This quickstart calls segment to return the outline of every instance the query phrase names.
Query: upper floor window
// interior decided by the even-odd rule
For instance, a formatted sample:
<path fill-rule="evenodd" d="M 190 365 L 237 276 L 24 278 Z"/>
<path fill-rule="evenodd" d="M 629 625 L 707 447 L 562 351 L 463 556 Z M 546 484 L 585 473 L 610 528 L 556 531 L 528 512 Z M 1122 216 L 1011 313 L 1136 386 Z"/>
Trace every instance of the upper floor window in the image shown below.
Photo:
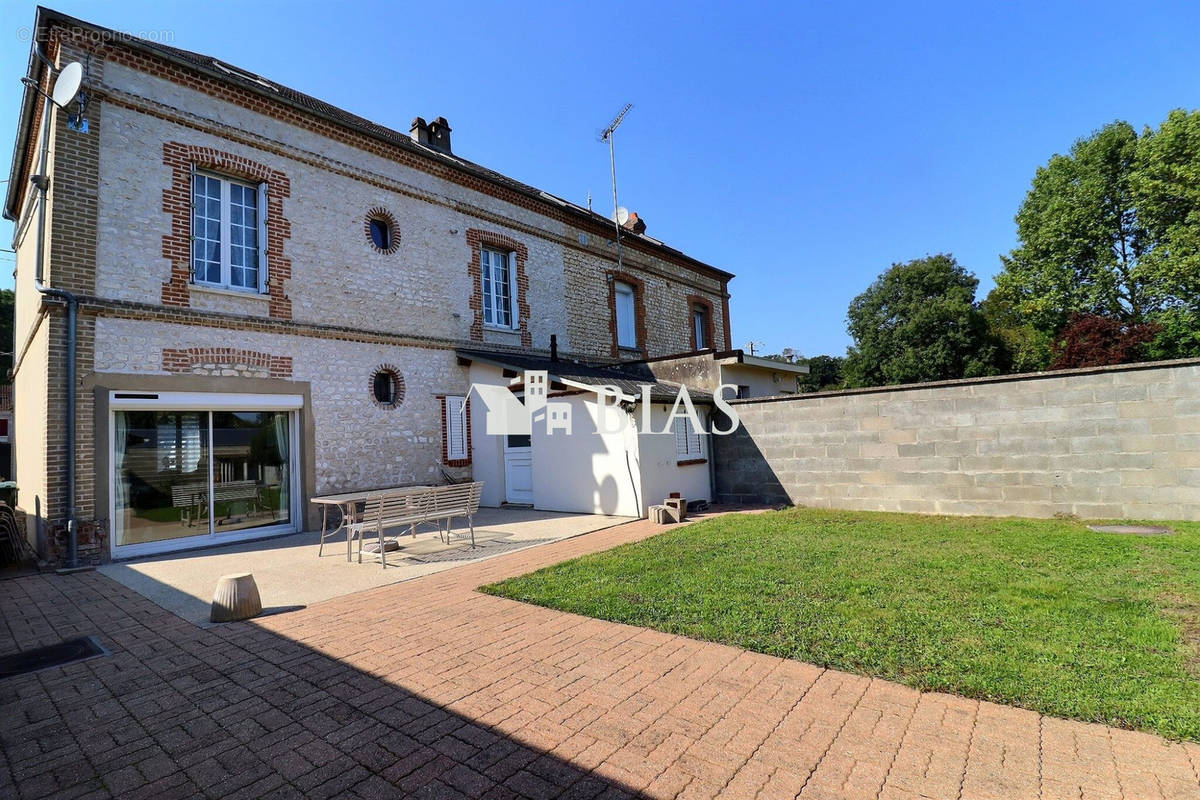
<path fill-rule="evenodd" d="M 636 318 L 636 288 L 627 282 L 617 281 L 614 285 L 616 324 L 618 347 L 633 348 L 638 348 Z"/>
<path fill-rule="evenodd" d="M 518 326 L 514 310 L 514 286 L 511 253 L 484 247 L 481 251 L 481 275 L 484 324 L 490 326 L 510 329 Z"/>
<path fill-rule="evenodd" d="M 192 228 L 192 276 L 195 283 L 248 291 L 265 291 L 265 184 L 255 185 L 233 179 L 196 171 L 193 179 Z"/>
<path fill-rule="evenodd" d="M 706 306 L 699 304 L 695 304 L 692 308 L 692 316 L 693 336 L 695 345 L 694 349 L 701 350 L 712 347 L 712 343 L 709 340 L 709 329 L 710 323 L 709 314 L 709 310 Z"/>

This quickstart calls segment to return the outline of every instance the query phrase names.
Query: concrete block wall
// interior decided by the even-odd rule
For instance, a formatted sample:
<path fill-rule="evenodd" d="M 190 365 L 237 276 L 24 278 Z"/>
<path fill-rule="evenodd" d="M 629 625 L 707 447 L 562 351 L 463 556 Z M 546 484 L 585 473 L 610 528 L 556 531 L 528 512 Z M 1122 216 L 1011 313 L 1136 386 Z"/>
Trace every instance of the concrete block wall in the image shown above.
<path fill-rule="evenodd" d="M 1200 520 L 1200 359 L 901 387 L 733 402 L 743 424 L 736 434 L 716 438 L 717 489 L 720 500 L 799 504 L 820 507 L 929 513 L 1043 517 L 1067 513 L 1086 518 Z"/>

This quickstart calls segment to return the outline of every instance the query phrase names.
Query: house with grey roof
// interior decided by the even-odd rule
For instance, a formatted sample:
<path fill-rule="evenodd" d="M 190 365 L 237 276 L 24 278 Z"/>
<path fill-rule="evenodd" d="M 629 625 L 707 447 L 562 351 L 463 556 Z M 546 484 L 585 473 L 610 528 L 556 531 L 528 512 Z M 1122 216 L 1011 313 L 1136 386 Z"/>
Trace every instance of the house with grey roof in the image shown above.
<path fill-rule="evenodd" d="M 551 401 L 574 405 L 574 419 L 595 418 L 599 382 L 648 384 L 649 395 L 625 391 L 626 413 L 649 401 L 660 418 L 684 381 L 666 375 L 661 364 L 677 357 L 745 370 L 745 357 L 730 348 L 729 283 L 733 275 L 653 238 L 636 217 L 620 228 L 604 216 L 474 163 L 455 150 L 448 120 L 415 118 L 408 132 L 392 130 L 216 58 L 129 36 L 40 7 L 37 14 L 3 215 L 15 222 L 16 278 L 14 467 L 31 543 L 47 561 L 105 560 L 310 529 L 317 524 L 310 497 L 343 491 L 477 479 L 485 482 L 485 504 L 524 503 L 547 509 L 640 515 L 668 491 L 711 497 L 711 464 L 702 432 L 685 428 L 652 438 L 633 432 L 624 438 L 490 435 L 471 385 L 499 385 L 520 396 L 527 368 L 546 374 Z M 82 65 L 82 90 L 63 106 L 47 98 L 68 63 Z M 715 388 L 711 370 L 689 387 L 705 417 Z"/>

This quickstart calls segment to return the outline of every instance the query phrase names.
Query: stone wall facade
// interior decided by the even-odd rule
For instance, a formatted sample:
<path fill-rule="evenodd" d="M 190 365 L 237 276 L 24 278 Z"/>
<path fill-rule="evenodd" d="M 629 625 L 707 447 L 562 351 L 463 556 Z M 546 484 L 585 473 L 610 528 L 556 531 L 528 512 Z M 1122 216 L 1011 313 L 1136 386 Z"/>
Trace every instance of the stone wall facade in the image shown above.
<path fill-rule="evenodd" d="M 610 321 L 603 312 L 617 251 L 602 218 L 584 220 L 548 194 L 540 198 L 302 112 L 130 47 L 62 29 L 49 50 L 52 59 L 86 62 L 88 135 L 68 130 L 62 113 L 53 122 L 48 283 L 79 293 L 76 502 L 83 562 L 107 556 L 108 498 L 98 496 L 108 456 L 98 451 L 96 397 L 109 380 L 127 387 L 129 376 L 173 376 L 189 388 L 197 378 L 293 381 L 311 391 L 313 435 L 302 444 L 315 468 L 317 493 L 442 480 L 443 469 L 461 478 L 470 475 L 470 463 L 447 464 L 442 453 L 440 396 L 467 393 L 466 369 L 458 364 L 453 348 L 464 345 L 548 351 L 553 334 L 561 353 L 610 357 Z M 65 515 L 65 306 L 44 300 L 33 290 L 32 228 L 26 224 L 18 251 L 18 344 L 29 342 L 18 376 L 17 420 L 27 422 L 27 434 L 16 439 L 21 502 L 32 518 L 30 538 L 52 562 L 61 554 Z M 231 291 L 190 282 L 190 177 L 196 168 L 267 186 L 266 283 L 260 292 Z M 701 296 L 725 312 L 722 335 L 727 338 L 728 275 L 649 239 L 625 236 L 624 269 L 645 282 L 648 320 L 644 349 L 652 356 L 690 348 L 687 297 Z M 502 243 L 516 253 L 516 330 L 495 330 L 478 324 L 479 243 Z M 403 401 L 388 407 L 371 397 L 371 377 L 383 364 L 396 371 L 405 386 Z M 385 217 L 393 226 L 391 247 L 374 247 L 366 219 Z"/>
<path fill-rule="evenodd" d="M 1063 513 L 1087 518 L 1200 520 L 1200 361 L 1184 361 L 952 382 L 941 384 L 732 402 L 743 423 L 737 434 L 715 438 L 718 495 L 723 500 L 797 504 L 821 507 L 928 513 L 1047 517 Z"/>

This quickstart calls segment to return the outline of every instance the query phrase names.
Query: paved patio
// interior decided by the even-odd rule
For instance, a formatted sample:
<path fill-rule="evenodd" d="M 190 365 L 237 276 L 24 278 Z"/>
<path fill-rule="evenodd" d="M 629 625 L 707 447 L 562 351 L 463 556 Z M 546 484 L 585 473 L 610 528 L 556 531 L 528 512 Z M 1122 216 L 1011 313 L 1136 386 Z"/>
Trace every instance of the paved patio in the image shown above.
<path fill-rule="evenodd" d="M 939 694 L 923 694 L 898 685 L 684 638 L 524 605 L 472 591 L 483 583 L 654 534 L 661 528 L 641 521 L 331 600 L 297 612 L 207 629 L 197 628 L 100 574 L 31 577 L 0 582 L 0 653 L 96 632 L 113 655 L 0 681 L 0 796 L 160 798 L 188 797 L 691 798 L 1194 798 L 1200 795 L 1200 743 L 1170 743 L 1151 735 L 1041 717 L 1035 713 Z"/>
<path fill-rule="evenodd" d="M 295 608 L 380 586 L 401 582 L 528 547 L 564 539 L 630 521 L 628 517 L 548 512 L 519 507 L 481 508 L 475 517 L 476 548 L 471 550 L 465 520 L 457 519 L 450 544 L 443 544 L 433 526 L 422 526 L 415 539 L 398 530 L 401 550 L 389 553 L 387 569 L 365 553 L 362 562 L 347 562 L 345 534 L 326 540 L 322 556 L 318 558 L 319 533 L 309 532 L 258 541 L 139 559 L 101 566 L 99 570 L 194 624 L 207 626 L 215 586 L 222 575 L 251 571 L 255 578 L 265 610 Z"/>

